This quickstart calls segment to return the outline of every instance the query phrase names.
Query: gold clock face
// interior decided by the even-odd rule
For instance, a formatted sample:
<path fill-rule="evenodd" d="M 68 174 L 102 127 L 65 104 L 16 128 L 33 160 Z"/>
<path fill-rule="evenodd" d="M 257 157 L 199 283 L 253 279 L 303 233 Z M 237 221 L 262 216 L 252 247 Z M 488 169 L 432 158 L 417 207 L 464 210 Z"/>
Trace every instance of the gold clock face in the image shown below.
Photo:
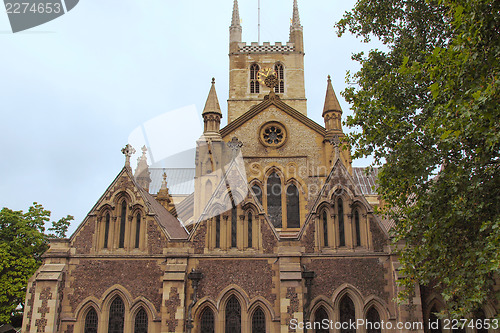
<path fill-rule="evenodd" d="M 274 75 L 275 78 L 276 76 L 276 72 L 271 68 L 263 68 L 257 72 L 257 79 L 261 85 L 262 84 L 263 86 L 267 86 L 266 81 L 266 80 L 269 76 Z"/>

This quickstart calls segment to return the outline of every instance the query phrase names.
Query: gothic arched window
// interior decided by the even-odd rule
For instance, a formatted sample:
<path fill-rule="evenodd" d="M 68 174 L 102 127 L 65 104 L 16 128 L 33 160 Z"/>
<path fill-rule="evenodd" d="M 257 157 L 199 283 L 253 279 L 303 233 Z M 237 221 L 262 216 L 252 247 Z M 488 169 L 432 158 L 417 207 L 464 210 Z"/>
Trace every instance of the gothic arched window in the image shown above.
<path fill-rule="evenodd" d="M 139 248 L 140 240 L 140 231 L 141 219 L 141 215 L 139 212 L 136 216 L 136 227 L 135 248 Z"/>
<path fill-rule="evenodd" d="M 125 236 L 126 219 L 126 215 L 127 205 L 125 199 L 122 203 L 121 214 L 120 226 L 119 241 L 119 248 L 124 248 Z"/>
<path fill-rule="evenodd" d="M 134 333 L 147 333 L 148 331 L 148 317 L 146 312 L 142 307 L 137 313 L 135 317 L 134 329 Z"/>
<path fill-rule="evenodd" d="M 341 198 L 339 198 L 338 201 L 338 211 L 339 231 L 339 246 L 345 246 L 345 238 L 344 221 L 344 217 L 343 202 Z"/>
<path fill-rule="evenodd" d="M 281 189 L 281 180 L 279 176 L 275 171 L 268 177 L 267 184 L 267 207 L 268 215 L 274 227 L 278 228 L 282 228 L 282 212 Z"/>
<path fill-rule="evenodd" d="M 252 64 L 250 68 L 250 93 L 258 93 L 260 92 L 260 88 L 259 83 L 257 79 L 257 74 L 260 69 L 259 65 L 255 64 Z"/>
<path fill-rule="evenodd" d="M 215 248 L 220 248 L 220 215 L 218 215 L 216 216 L 215 231 Z"/>
<path fill-rule="evenodd" d="M 476 329 L 477 333 L 488 333 L 488 329 L 487 329 L 485 324 L 486 322 L 485 320 L 487 319 L 485 314 L 483 310 L 481 309 L 479 309 L 474 312 L 474 317 L 477 330 Z M 480 326 L 481 328 L 478 327 Z"/>
<path fill-rule="evenodd" d="M 329 318 L 327 313 L 324 307 L 322 306 L 315 311 L 314 320 L 314 332 L 317 333 L 329 333 L 329 329 L 327 325 L 326 327 L 322 324 L 325 323 L 325 322 L 329 324 Z"/>
<path fill-rule="evenodd" d="M 284 68 L 282 64 L 278 63 L 276 63 L 274 69 L 275 71 L 277 76 L 278 82 L 278 86 L 275 87 L 275 93 L 284 93 Z"/>
<path fill-rule="evenodd" d="M 110 230 L 110 215 L 111 214 L 107 213 L 105 219 L 105 226 L 104 239 L 104 243 L 103 248 L 108 248 L 109 228 Z"/>
<path fill-rule="evenodd" d="M 254 312 L 252 316 L 252 328 L 251 332 L 254 333 L 266 333 L 266 328 L 265 315 L 263 311 L 259 306 Z"/>
<path fill-rule="evenodd" d="M 231 296 L 226 305 L 225 318 L 225 333 L 241 333 L 241 307 L 239 302 L 235 296 Z"/>
<path fill-rule="evenodd" d="M 97 314 L 94 308 L 92 307 L 87 313 L 85 319 L 84 333 L 97 333 L 98 329 L 98 319 Z"/>
<path fill-rule="evenodd" d="M 231 210 L 231 247 L 236 248 L 237 246 L 237 210 L 236 205 L 235 207 L 233 203 L 233 206 Z"/>
<path fill-rule="evenodd" d="M 438 311 L 435 304 L 434 304 L 432 308 L 431 308 L 429 320 L 430 332 L 433 333 L 442 333 L 442 329 L 441 322 L 437 315 Z M 435 324 L 437 321 L 437 325 Z"/>
<path fill-rule="evenodd" d="M 253 230 L 253 217 L 252 212 L 249 212 L 248 215 L 247 224 L 248 222 L 248 233 L 247 244 L 248 248 L 254 247 L 253 246 L 253 234 L 252 236 Z"/>
<path fill-rule="evenodd" d="M 252 190 L 256 196 L 260 204 L 262 204 L 262 190 L 260 186 L 256 184 L 255 183 L 252 187 Z"/>
<path fill-rule="evenodd" d="M 117 296 L 112 302 L 110 307 L 109 314 L 108 333 L 123 333 L 124 329 L 124 317 L 125 309 L 124 304 L 121 298 Z"/>
<path fill-rule="evenodd" d="M 300 228 L 300 221 L 299 192 L 298 188 L 293 184 L 292 184 L 287 187 L 286 195 L 287 211 L 287 228 Z"/>
<path fill-rule="evenodd" d="M 375 308 L 376 307 L 371 307 L 366 316 L 366 322 L 365 324 L 367 328 L 367 333 L 381 333 L 381 325 L 380 316 L 378 312 Z"/>
<path fill-rule="evenodd" d="M 340 316 L 340 322 L 343 323 L 348 323 L 346 324 L 342 324 L 342 329 L 339 331 L 342 333 L 352 333 L 356 332 L 356 330 L 350 328 L 351 323 L 356 321 L 355 310 L 354 304 L 350 297 L 346 295 L 342 299 L 339 306 Z"/>
<path fill-rule="evenodd" d="M 361 246 L 361 242 L 360 225 L 360 218 L 358 209 L 356 209 L 354 213 L 355 232 L 356 236 L 356 241 L 355 246 Z"/>
<path fill-rule="evenodd" d="M 215 331 L 214 327 L 215 327 L 214 315 L 212 310 L 208 307 L 205 307 L 205 308 L 202 313 L 200 319 L 200 333 L 214 333 Z"/>
<path fill-rule="evenodd" d="M 328 218 L 326 209 L 324 210 L 323 210 L 321 215 L 323 232 L 323 246 L 327 247 L 329 246 L 328 237 Z"/>

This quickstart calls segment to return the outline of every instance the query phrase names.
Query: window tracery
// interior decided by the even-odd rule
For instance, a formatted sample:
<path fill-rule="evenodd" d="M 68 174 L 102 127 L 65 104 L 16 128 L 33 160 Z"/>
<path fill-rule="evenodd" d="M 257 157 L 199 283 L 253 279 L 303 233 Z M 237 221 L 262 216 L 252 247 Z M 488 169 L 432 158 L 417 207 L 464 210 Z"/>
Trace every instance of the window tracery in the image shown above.
<path fill-rule="evenodd" d="M 255 64 L 252 64 L 250 68 L 250 93 L 259 93 L 260 91 L 260 87 L 259 83 L 257 79 L 257 73 L 258 73 L 260 69 L 259 65 Z"/>

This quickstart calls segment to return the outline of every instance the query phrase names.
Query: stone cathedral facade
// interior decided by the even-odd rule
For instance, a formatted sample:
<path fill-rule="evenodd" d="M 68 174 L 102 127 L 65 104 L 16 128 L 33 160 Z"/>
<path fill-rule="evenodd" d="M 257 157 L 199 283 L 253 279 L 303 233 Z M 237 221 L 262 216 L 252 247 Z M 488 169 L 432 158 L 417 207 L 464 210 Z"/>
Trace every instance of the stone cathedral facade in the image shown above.
<path fill-rule="evenodd" d="M 40 268 L 29 281 L 22 332 L 99 333 L 152 333 L 169 332 L 224 333 L 304 332 L 303 323 L 310 322 L 308 332 L 428 332 L 427 323 L 444 304 L 435 291 L 415 286 L 414 297 L 406 305 L 393 302 L 397 292 L 398 260 L 391 250 L 389 233 L 392 224 L 374 214 L 374 207 L 380 204 L 375 188 L 376 169 L 372 174 L 351 166 L 350 150 L 343 144 L 342 111 L 328 76 L 323 114 L 324 125 L 308 119 L 304 80 L 304 42 L 297 4 L 294 0 L 289 43 L 243 43 L 237 1 L 235 0 L 230 28 L 228 126 L 220 128 L 222 114 L 213 80 L 202 116 L 205 126 L 197 145 L 193 192 L 175 205 L 166 177 L 147 165 L 145 147 L 134 174 L 129 161 L 134 151 L 129 145 L 121 151 L 127 156 L 125 165 L 70 239 L 52 241 Z M 341 326 L 361 319 L 386 326 Z M 492 317 L 495 313 L 494 303 L 484 305 L 480 316 Z M 398 323 L 424 323 L 420 326 L 398 327 Z M 151 191 L 153 182 L 161 183 L 159 190 Z M 318 323 L 330 323 L 328 328 Z"/>

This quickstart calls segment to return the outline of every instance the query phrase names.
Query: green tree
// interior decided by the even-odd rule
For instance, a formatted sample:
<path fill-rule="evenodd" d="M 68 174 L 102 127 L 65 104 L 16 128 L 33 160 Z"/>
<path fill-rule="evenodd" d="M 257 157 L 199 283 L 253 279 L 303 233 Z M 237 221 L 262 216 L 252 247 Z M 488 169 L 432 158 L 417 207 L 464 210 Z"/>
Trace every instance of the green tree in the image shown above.
<path fill-rule="evenodd" d="M 0 323 L 7 323 L 18 306 L 23 304 L 26 293 L 27 281 L 35 272 L 42 262 L 42 255 L 48 248 L 48 238 L 65 238 L 69 224 L 73 217 L 69 215 L 52 224 L 51 230 L 54 234 L 45 234 L 45 224 L 50 222 L 50 211 L 44 209 L 40 204 L 34 203 L 27 212 L 11 210 L 7 208 L 3 208 L 0 213 Z"/>
<path fill-rule="evenodd" d="M 386 204 L 383 212 L 395 220 L 395 242 L 404 241 L 405 247 L 400 251 L 404 277 L 402 284 L 408 288 L 399 297 L 407 297 L 414 284 L 429 285 L 436 284 L 448 304 L 447 311 L 450 316 L 464 316 L 483 303 L 491 293 L 492 277 L 498 274 L 500 265 L 500 152 L 499 69 L 500 47 L 500 2 L 495 0 L 358 0 L 354 8 L 336 24 L 340 36 L 348 31 L 368 41 L 375 36 L 386 46 L 384 50 L 371 50 L 368 55 L 361 53 L 352 56 L 361 63 L 361 69 L 352 76 L 349 72 L 346 79 L 353 84 L 342 93 L 352 106 L 353 114 L 345 122 L 352 127 L 360 127 L 361 131 L 350 136 L 350 141 L 355 149 L 355 157 L 374 156 L 375 166 L 382 166 L 379 176 L 379 191 Z"/>

